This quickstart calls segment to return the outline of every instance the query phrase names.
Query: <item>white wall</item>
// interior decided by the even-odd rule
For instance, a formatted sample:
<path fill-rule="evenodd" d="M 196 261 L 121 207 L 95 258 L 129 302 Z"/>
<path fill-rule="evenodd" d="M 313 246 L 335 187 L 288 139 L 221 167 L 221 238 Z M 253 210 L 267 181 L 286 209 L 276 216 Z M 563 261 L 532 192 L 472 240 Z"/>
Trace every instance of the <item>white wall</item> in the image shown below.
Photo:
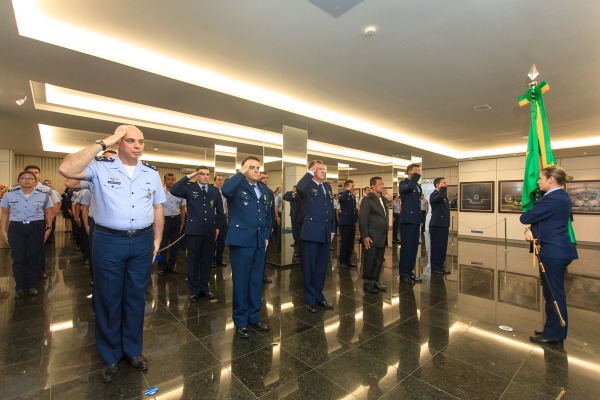
<path fill-rule="evenodd" d="M 498 181 L 511 180 L 522 180 L 524 173 L 525 157 L 521 156 L 459 162 L 458 182 L 494 181 L 494 213 L 466 212 L 459 212 L 458 218 L 459 222 L 458 235 L 504 239 L 504 217 L 507 221 L 507 239 L 512 240 L 523 240 L 524 227 L 519 220 L 520 214 L 498 213 Z M 573 176 L 575 181 L 600 179 L 600 156 L 588 156 L 557 159 L 558 164 L 567 170 L 568 174 Z M 578 242 L 587 242 L 600 243 L 600 231 L 597 227 L 600 222 L 600 215 L 589 215 L 575 214 L 573 225 Z M 471 233 L 472 229 L 483 230 L 483 234 Z"/>

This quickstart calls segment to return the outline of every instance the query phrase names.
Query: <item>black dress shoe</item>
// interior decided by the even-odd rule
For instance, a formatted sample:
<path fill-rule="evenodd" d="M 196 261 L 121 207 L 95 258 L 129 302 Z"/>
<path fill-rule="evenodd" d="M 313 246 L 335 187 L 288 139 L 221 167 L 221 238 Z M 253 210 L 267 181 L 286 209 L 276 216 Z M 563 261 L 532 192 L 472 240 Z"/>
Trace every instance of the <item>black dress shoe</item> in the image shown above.
<path fill-rule="evenodd" d="M 329 309 L 333 309 L 334 308 L 333 304 L 330 303 L 325 300 L 321 301 L 316 303 L 318 304 L 318 305 L 325 308 Z"/>
<path fill-rule="evenodd" d="M 357 264 L 355 263 L 348 263 L 348 266 L 352 268 L 356 268 L 357 266 Z"/>
<path fill-rule="evenodd" d="M 269 284 L 272 283 L 272 280 L 266 276 L 263 276 L 263 283 Z"/>
<path fill-rule="evenodd" d="M 27 292 L 28 295 L 33 296 L 37 296 L 38 294 L 38 290 L 34 288 L 30 288 Z"/>
<path fill-rule="evenodd" d="M 208 299 L 209 300 L 214 300 L 216 298 L 212 292 L 208 291 L 206 292 L 202 292 L 197 295 L 199 297 L 204 297 Z"/>
<path fill-rule="evenodd" d="M 199 300 L 199 296 L 195 294 L 191 294 L 193 295 L 190 295 L 189 299 L 191 303 L 195 303 Z"/>
<path fill-rule="evenodd" d="M 175 268 L 171 269 L 166 269 L 165 272 L 167 273 L 176 275 L 179 274 L 179 271 Z"/>
<path fill-rule="evenodd" d="M 268 331 L 271 329 L 270 325 L 263 323 L 259 322 L 257 323 L 249 323 L 249 326 L 256 330 L 261 331 Z"/>
<path fill-rule="evenodd" d="M 421 283 L 422 281 L 422 279 L 418 278 L 414 275 L 410 277 L 411 281 L 415 283 Z"/>
<path fill-rule="evenodd" d="M 311 305 L 307 304 L 306 307 L 307 311 L 309 311 L 311 313 L 316 313 L 317 311 L 316 305 Z"/>
<path fill-rule="evenodd" d="M 347 264 L 340 264 L 340 267 L 344 269 L 349 269 L 349 265 Z"/>
<path fill-rule="evenodd" d="M 159 270 L 157 274 L 159 275 L 157 276 L 162 276 L 166 273 L 165 272 L 164 270 Z"/>
<path fill-rule="evenodd" d="M 223 267 L 227 266 L 227 264 L 222 261 L 221 262 L 217 262 L 216 265 L 216 266 Z"/>
<path fill-rule="evenodd" d="M 563 343 L 563 340 L 561 339 L 546 338 L 541 335 L 537 336 L 530 336 L 530 340 L 532 343 L 543 344 L 556 344 Z"/>
<path fill-rule="evenodd" d="M 293 257 L 300 257 L 300 254 L 296 252 L 294 254 L 293 252 Z"/>
<path fill-rule="evenodd" d="M 40 278 L 41 279 L 47 279 L 48 277 L 46 273 L 41 273 Z"/>
<path fill-rule="evenodd" d="M 544 330 L 540 331 L 535 330 L 534 333 L 535 336 L 539 336 L 543 335 L 543 331 Z"/>
<path fill-rule="evenodd" d="M 444 275 L 445 273 L 443 269 L 433 269 L 432 272 L 439 275 Z"/>
<path fill-rule="evenodd" d="M 378 282 L 377 282 L 372 286 L 379 291 L 386 292 L 387 290 L 387 286 L 384 286 L 382 285 Z"/>
<path fill-rule="evenodd" d="M 104 383 L 107 383 L 113 380 L 116 375 L 117 375 L 118 371 L 118 364 L 111 364 L 103 367 L 102 372 L 102 378 Z"/>
<path fill-rule="evenodd" d="M 367 292 L 375 294 L 379 292 L 373 285 L 367 284 L 363 284 L 363 290 Z"/>
<path fill-rule="evenodd" d="M 142 371 L 148 369 L 148 363 L 146 359 L 143 355 L 139 355 L 131 358 L 127 358 L 127 361 L 132 368 L 136 370 Z"/>
<path fill-rule="evenodd" d="M 24 297 L 25 293 L 23 292 L 25 291 L 20 290 L 16 291 L 14 295 L 14 299 L 19 299 L 23 297 Z"/>
<path fill-rule="evenodd" d="M 249 338 L 250 336 L 250 331 L 248 327 L 243 327 L 245 328 L 239 328 L 236 330 L 236 334 L 241 337 L 244 338 Z"/>
<path fill-rule="evenodd" d="M 402 282 L 414 285 L 417 282 L 415 282 L 410 278 L 412 277 L 405 277 L 401 278 L 401 280 Z"/>

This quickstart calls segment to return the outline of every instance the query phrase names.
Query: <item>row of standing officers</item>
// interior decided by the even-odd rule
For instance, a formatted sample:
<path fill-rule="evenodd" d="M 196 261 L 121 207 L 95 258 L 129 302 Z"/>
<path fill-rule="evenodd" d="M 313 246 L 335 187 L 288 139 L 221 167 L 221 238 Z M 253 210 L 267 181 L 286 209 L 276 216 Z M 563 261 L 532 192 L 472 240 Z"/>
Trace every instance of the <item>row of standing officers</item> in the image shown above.
<path fill-rule="evenodd" d="M 149 366 L 141 352 L 145 297 L 152 262 L 163 242 L 163 229 L 170 217 L 165 218 L 163 204 L 167 203 L 169 192 L 163 188 L 156 168 L 139 160 L 144 151 L 144 137 L 139 129 L 130 125 L 122 125 L 111 136 L 65 158 L 58 171 L 68 178 L 91 182 L 95 211 L 95 225 L 91 250 L 94 275 L 94 305 L 96 316 L 96 343 L 104 364 L 103 381 L 110 382 L 118 372 L 118 363 L 124 358 L 134 369 L 143 370 Z M 273 224 L 273 197 L 266 185 L 260 182 L 260 160 L 249 155 L 242 162 L 240 170 L 218 188 L 208 184 L 208 168 L 202 167 L 171 186 L 169 194 L 185 200 L 186 214 L 185 232 L 188 249 L 190 301 L 195 302 L 199 297 L 214 298 L 207 285 L 215 248 L 225 220 L 225 202 L 227 206 L 228 223 L 225 244 L 229 245 L 233 285 L 233 318 L 238 336 L 250 337 L 250 330 L 269 330 L 270 326 L 260 321 L 261 295 L 266 252 Z M 326 168 L 322 162 L 315 160 L 309 164 L 307 173 L 301 178 L 291 199 L 298 197 L 301 202 L 301 226 L 298 235 L 304 279 L 304 295 L 307 311 L 316 312 L 318 307 L 333 309 L 323 294 L 331 244 L 336 231 L 332 188 L 326 181 Z M 382 195 L 383 183 L 381 177 L 371 181 L 372 197 L 360 210 L 361 239 L 374 268 L 366 268 L 365 287 L 386 290 L 379 282 L 383 248 L 387 242 L 389 204 Z M 349 266 L 354 236 L 357 215 L 353 214 L 347 224 L 343 205 L 347 192 L 340 195 L 342 244 L 345 265 Z M 412 241 L 406 235 L 410 227 L 402 230 L 401 277 L 415 284 L 413 247 L 404 250 L 404 242 L 418 244 L 418 223 L 417 219 L 417 238 Z M 405 213 L 411 213 L 409 197 L 420 195 L 418 166 L 413 166 L 407 183 L 399 184 Z M 95 156 L 99 151 L 117 145 L 118 155 L 110 158 Z M 172 258 L 166 255 L 159 264 L 159 271 L 174 269 Z M 371 211 L 379 214 L 386 223 L 369 224 Z M 176 233 L 183 226 L 180 218 L 171 228 Z M 403 218 L 403 226 L 412 224 L 411 218 Z M 182 207 L 184 203 L 176 201 L 171 207 Z M 420 204 L 417 200 L 417 217 L 420 213 Z M 369 249 L 377 249 L 371 258 Z M 348 202 L 357 201 L 348 196 Z M 197 182 L 188 184 L 195 177 Z"/>

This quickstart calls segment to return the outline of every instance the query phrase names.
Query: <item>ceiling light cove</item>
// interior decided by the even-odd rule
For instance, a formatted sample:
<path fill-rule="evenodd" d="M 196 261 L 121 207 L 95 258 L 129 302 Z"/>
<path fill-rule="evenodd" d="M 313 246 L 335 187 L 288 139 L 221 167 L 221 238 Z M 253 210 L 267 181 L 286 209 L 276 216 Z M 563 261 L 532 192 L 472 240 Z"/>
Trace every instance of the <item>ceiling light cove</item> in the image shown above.
<path fill-rule="evenodd" d="M 166 57 L 160 53 L 125 42 L 119 38 L 114 38 L 103 32 L 98 32 L 78 27 L 61 20 L 57 20 L 44 13 L 43 0 L 13 0 L 13 6 L 20 35 L 94 56 L 153 73 L 244 99 L 372 135 L 396 142 L 457 158 L 460 158 L 460 152 L 435 143 L 420 139 L 413 132 L 401 132 L 389 130 L 365 120 L 358 119 L 351 116 L 304 102 L 288 95 L 279 93 L 225 76 L 178 60 Z"/>

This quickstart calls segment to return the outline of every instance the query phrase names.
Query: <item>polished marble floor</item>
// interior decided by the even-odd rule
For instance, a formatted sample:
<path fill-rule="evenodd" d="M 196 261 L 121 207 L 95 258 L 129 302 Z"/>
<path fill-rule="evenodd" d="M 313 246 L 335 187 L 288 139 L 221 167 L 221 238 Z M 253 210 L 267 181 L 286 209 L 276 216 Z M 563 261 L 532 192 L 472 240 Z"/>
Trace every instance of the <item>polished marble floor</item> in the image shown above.
<path fill-rule="evenodd" d="M 571 264 L 567 281 L 570 331 L 564 346 L 542 347 L 529 343 L 529 334 L 543 325 L 542 301 L 539 283 L 526 246 L 511 245 L 506 249 L 500 244 L 455 239 L 449 247 L 447 266 L 453 273 L 445 277 L 431 276 L 427 259 L 428 242 L 421 246 L 417 269 L 424 282 L 413 287 L 398 283 L 398 244 L 386 249 L 382 283 L 389 286 L 388 293 L 374 294 L 362 292 L 361 269 L 340 270 L 333 250 L 324 293 L 336 308 L 311 314 L 305 310 L 302 295 L 302 273 L 299 266 L 283 269 L 267 266 L 267 274 L 274 282 L 264 286 L 262 314 L 273 330 L 242 339 L 235 335 L 231 315 L 231 267 L 214 268 L 210 287 L 220 301 L 189 304 L 184 251 L 179 254 L 180 274 L 158 277 L 154 266 L 147 294 L 143 351 L 149 361 L 149 371 L 138 372 L 121 362 L 119 375 L 109 384 L 101 383 L 101 362 L 95 347 L 89 274 L 67 233 L 58 231 L 56 243 L 45 248 L 50 279 L 40 283 L 40 296 L 15 300 L 9 250 L 0 248 L 0 399 L 256 399 L 557 399 L 600 399 L 600 248 L 579 249 L 580 259 Z M 147 398 L 144 390 L 154 386 L 160 391 Z M 500 324 L 513 327 L 512 333 L 499 329 Z"/>

